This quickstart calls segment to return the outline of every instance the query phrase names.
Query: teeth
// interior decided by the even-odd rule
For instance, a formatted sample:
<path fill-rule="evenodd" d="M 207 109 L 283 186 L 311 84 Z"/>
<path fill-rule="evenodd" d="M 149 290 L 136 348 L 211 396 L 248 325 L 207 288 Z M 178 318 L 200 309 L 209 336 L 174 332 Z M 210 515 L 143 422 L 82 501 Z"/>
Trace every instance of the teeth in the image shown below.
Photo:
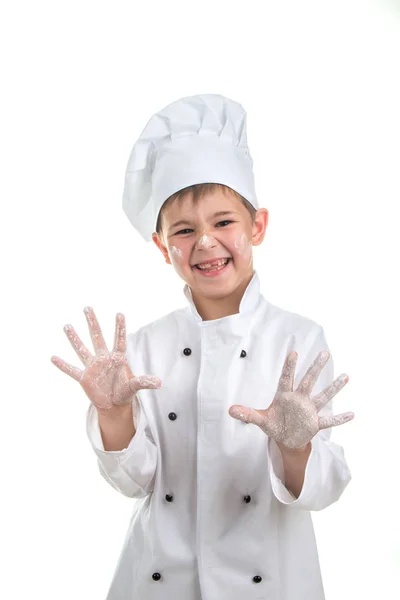
<path fill-rule="evenodd" d="M 229 259 L 225 259 L 211 263 L 205 263 L 201 265 L 197 265 L 198 268 L 203 269 L 208 269 L 212 267 L 216 267 L 221 266 L 227 263 Z"/>

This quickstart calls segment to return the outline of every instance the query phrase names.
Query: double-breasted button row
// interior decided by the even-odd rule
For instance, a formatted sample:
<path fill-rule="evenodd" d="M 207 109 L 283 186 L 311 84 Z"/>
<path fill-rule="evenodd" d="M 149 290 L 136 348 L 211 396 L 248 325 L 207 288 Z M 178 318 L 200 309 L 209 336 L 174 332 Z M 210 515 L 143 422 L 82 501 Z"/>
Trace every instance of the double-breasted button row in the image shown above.
<path fill-rule="evenodd" d="M 192 350 L 188 347 L 183 349 L 183 354 L 186 356 L 191 356 Z M 161 580 L 161 574 L 157 572 L 152 575 L 153 580 L 157 581 Z M 168 502 L 173 502 L 173 494 L 166 494 L 164 499 Z M 263 579 L 258 575 L 253 577 L 253 583 L 260 583 Z M 167 417 L 172 421 L 177 419 L 176 413 L 172 412 Z M 252 500 L 250 495 L 246 495 L 243 502 L 248 503 Z M 242 358 L 247 356 L 246 350 L 242 350 L 240 356 Z"/>
<path fill-rule="evenodd" d="M 176 420 L 178 418 L 177 417 L 176 413 L 172 412 L 170 414 L 169 412 L 168 418 L 172 421 Z M 191 355 L 192 352 L 190 348 L 186 347 L 185 349 L 184 347 L 183 353 L 186 357 L 187 356 Z M 240 356 L 241 357 L 245 357 L 248 355 L 247 354 L 245 350 L 242 350 Z"/>
<path fill-rule="evenodd" d="M 173 500 L 173 495 L 171 494 L 166 494 L 165 498 L 167 502 L 172 502 Z M 246 495 L 245 497 L 244 495 L 244 502 L 247 503 L 251 502 L 251 497 L 250 495 Z"/>
<path fill-rule="evenodd" d="M 188 347 L 183 350 L 183 354 L 186 356 L 190 356 L 192 352 L 190 348 L 189 349 Z M 242 358 L 247 356 L 247 354 L 245 350 L 242 350 L 240 356 Z"/>
<path fill-rule="evenodd" d="M 152 576 L 153 580 L 158 581 L 161 579 L 161 574 L 157 572 L 154 572 Z M 259 583 L 262 581 L 262 577 L 258 575 L 257 575 L 253 577 L 253 582 L 255 583 Z"/>

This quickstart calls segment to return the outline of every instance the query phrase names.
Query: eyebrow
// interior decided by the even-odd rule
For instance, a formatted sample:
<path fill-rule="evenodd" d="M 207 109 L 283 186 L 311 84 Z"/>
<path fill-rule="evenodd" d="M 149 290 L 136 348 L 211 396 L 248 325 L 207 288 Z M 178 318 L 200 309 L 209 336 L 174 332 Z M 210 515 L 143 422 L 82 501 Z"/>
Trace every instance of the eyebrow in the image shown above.
<path fill-rule="evenodd" d="M 213 214 L 211 218 L 213 219 L 214 218 L 218 216 L 224 216 L 232 214 L 239 214 L 234 211 L 218 211 Z M 191 224 L 191 221 L 187 220 L 179 220 L 172 224 L 169 228 L 169 230 L 170 230 L 178 226 L 185 224 Z"/>

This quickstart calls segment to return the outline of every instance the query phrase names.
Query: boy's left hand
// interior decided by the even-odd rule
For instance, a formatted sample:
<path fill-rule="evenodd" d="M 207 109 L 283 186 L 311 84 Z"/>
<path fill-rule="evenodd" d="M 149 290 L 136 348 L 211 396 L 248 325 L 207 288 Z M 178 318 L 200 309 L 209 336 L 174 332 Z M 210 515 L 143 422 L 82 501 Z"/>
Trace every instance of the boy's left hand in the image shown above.
<path fill-rule="evenodd" d="M 318 412 L 345 386 L 349 379 L 344 373 L 337 378 L 317 396 L 311 398 L 311 392 L 319 375 L 330 357 L 329 352 L 323 351 L 317 357 L 302 379 L 295 391 L 293 389 L 295 370 L 298 354 L 294 352 L 289 353 L 283 367 L 276 394 L 270 406 L 266 409 L 262 410 L 236 405 L 229 407 L 229 415 L 246 423 L 252 423 L 259 426 L 267 435 L 275 440 L 277 444 L 293 449 L 303 449 L 320 430 L 340 425 L 353 419 L 354 413 L 348 412 L 326 418 L 318 416 Z"/>

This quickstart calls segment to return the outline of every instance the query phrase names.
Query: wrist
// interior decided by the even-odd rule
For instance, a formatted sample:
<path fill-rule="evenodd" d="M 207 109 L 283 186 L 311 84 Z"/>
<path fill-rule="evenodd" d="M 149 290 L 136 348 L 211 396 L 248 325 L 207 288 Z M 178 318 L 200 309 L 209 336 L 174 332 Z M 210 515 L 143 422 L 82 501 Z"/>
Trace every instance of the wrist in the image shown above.
<path fill-rule="evenodd" d="M 104 409 L 96 407 L 97 412 L 100 417 L 104 417 L 117 420 L 124 417 L 132 411 L 132 402 L 133 396 L 132 399 L 127 403 L 120 405 L 113 405 L 109 408 L 104 408 Z"/>
<path fill-rule="evenodd" d="M 298 448 L 292 448 L 285 445 L 280 442 L 276 441 L 276 443 L 278 446 L 282 454 L 289 456 L 299 456 L 306 454 L 311 451 L 312 444 L 311 446 L 311 441 L 309 441 L 305 446 Z"/>

